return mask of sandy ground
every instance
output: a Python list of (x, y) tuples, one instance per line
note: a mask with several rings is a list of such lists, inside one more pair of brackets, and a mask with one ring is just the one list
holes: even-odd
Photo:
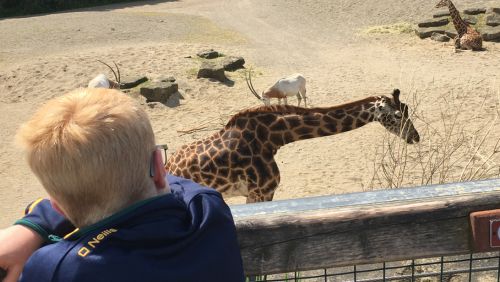
[[(231, 86), (194, 77), (200, 60), (189, 57), (206, 48), (213, 48), (225, 54), (242, 56), (259, 74), (253, 81), (259, 91), (284, 75), (300, 71), (306, 78), (310, 105), (315, 106), (329, 106), (373, 95), (389, 94), (393, 88), (401, 88), (403, 101), (412, 92), (421, 102), (419, 109), (427, 114), (429, 123), (439, 127), (442, 97), (454, 97), (466, 105), (458, 115), (461, 123), (470, 125), (471, 131), (492, 118), (498, 109), (497, 93), (500, 86), (500, 44), (484, 43), (488, 51), (454, 53), (451, 45), (418, 39), (414, 34), (365, 34), (361, 31), (371, 26), (392, 24), (400, 22), (415, 23), (420, 19), (429, 18), (435, 11), (433, 1), (423, 0), (277, 0), (269, 1), (247, 0), (187, 0), (183, 1), (150, 1), (85, 9), (54, 14), (0, 20), (0, 227), (7, 226), (20, 216), (26, 203), (44, 194), (42, 187), (31, 173), (13, 139), (16, 129), (45, 101), (85, 84), (99, 72), (108, 71), (95, 60), (115, 61), (119, 63), (124, 76), (146, 75), (153, 78), (174, 76), (185, 99), (176, 109), (160, 106), (150, 108), (138, 97), (151, 117), (158, 143), (168, 143), (171, 152), (182, 145), (209, 135), (219, 129), (233, 113), (260, 103), (248, 91), (241, 71), (227, 74), (235, 83)], [(281, 172), (282, 180), (274, 199), (344, 193), (369, 189), (375, 159), (385, 130), (378, 124), (371, 124), (360, 129), (339, 135), (292, 143), (281, 149), (276, 156)], [(499, 1), (456, 0), (457, 7), (493, 4), (499, 6)], [(176, 131), (195, 127), (206, 124), (207, 130), (184, 135)], [(500, 136), (498, 121), (486, 143), (493, 144)], [(243, 198), (231, 198), (228, 203), (243, 203)], [(470, 119), (478, 114), (481, 119)], [(423, 122), (415, 121), (416, 128)]]

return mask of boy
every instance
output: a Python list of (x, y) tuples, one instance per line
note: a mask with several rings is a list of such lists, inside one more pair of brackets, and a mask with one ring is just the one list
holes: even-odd
[[(156, 148), (154, 135), (146, 113), (135, 104), (133, 100), (117, 90), (103, 89), (81, 89), (49, 101), (18, 132), (17, 139), (24, 148), (30, 167), (48, 193), (50, 200), (39, 200), (28, 206), (26, 216), (0, 236), (0, 267), (7, 268), (8, 278), (15, 282), (24, 258), (30, 256), (21, 274), (20, 281), (224, 281), (230, 282), (244, 281), (242, 263), (233, 220), (230, 211), (218, 192), (185, 179), (166, 175), (160, 150)], [(7, 236), (19, 236), (7, 246)], [(30, 254), (43, 242), (49, 244)], [(75, 230), (65, 236), (75, 226)]]

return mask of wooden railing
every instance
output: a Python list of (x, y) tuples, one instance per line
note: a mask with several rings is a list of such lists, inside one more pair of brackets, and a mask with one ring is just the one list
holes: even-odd
[(496, 209), (500, 208), (500, 179), (389, 190), (277, 201), (245, 205), (235, 205), (231, 207), (236, 224), (246, 275), (258, 275), (299, 271), (409, 259), (469, 253), (473, 252), (469, 219), (469, 213), (476, 211)]

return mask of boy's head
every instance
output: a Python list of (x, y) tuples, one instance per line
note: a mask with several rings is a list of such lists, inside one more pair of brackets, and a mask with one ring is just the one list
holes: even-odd
[(31, 119), (20, 128), (17, 134), (17, 140), (24, 147), (30, 167), (61, 211), (78, 227), (90, 225), (137, 201), (156, 195), (157, 179), (150, 176), (150, 165), (156, 171), (160, 171), (157, 157), (162, 155), (156, 149), (153, 131), (146, 113), (131, 98), (116, 90), (106, 89), (80, 89), (50, 100), (37, 111)]

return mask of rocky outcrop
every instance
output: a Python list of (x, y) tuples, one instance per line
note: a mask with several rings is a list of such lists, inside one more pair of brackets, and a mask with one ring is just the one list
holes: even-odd
[(437, 27), (431, 27), (429, 28), (419, 28), (416, 30), (416, 34), (422, 39), (430, 37), (431, 37), (434, 33), (447, 35), (449, 37), (454, 38), (457, 34), (456, 30), (449, 28), (443, 29), (445, 28)]
[(434, 34), (437, 33), (444, 34), (444, 30), (442, 28), (436, 27), (433, 27), (429, 28), (419, 28), (416, 30), (416, 34), (422, 39), (430, 37)]
[(474, 15), (483, 14), (485, 13), (487, 9), (485, 7), (481, 7), (479, 8), (473, 8), (465, 9), (463, 12), (464, 14), (469, 15)]
[(433, 17), (436, 18), (445, 17), (450, 16), (450, 12), (447, 10), (442, 10), (444, 11), (440, 11), (434, 14)]
[(245, 61), (243, 57), (240, 57), (230, 56), (223, 59), (222, 63), (224, 70), (229, 71), (236, 71), (236, 70), (244, 68)]
[(148, 81), (148, 78), (144, 76), (140, 76), (138, 77), (127, 77), (122, 79), (120, 85), (120, 89), (128, 89), (133, 88), (143, 83)]
[(482, 33), (483, 40), (487, 41), (500, 42), (500, 26), (490, 27), (492, 26), (487, 26), (481, 29), (480, 28), (481, 35)]
[(209, 50), (204, 50), (197, 53), (197, 56), (206, 59), (211, 59), (218, 58), (220, 56), (219, 52), (216, 51), (212, 49), (207, 49)]
[(173, 77), (168, 77), (170, 78), (161, 79), (154, 81), (150, 81), (143, 84), (140, 88), (140, 94), (146, 98), (146, 103), (157, 102), (161, 103), (170, 107), (174, 107), (180, 105), (179, 99), (182, 97), (178, 91), (178, 85)]
[(227, 77), (225, 75), (224, 71), (224, 67), (220, 63), (208, 61), (204, 61), (200, 67), (199, 72), (198, 70), (197, 78), (209, 78), (214, 79), (221, 82), (225, 82), (227, 81)]
[(418, 27), (437, 27), (446, 25), (449, 23), (449, 19), (447, 18), (432, 18), (434, 19), (430, 19), (422, 21), (418, 23)]
[(493, 26), (499, 26), (500, 24), (500, 14), (494, 13), (490, 13), (492, 14), (488, 14), (486, 18), (486, 25)]
[[(492, 7), (487, 8), (483, 7), (475, 7), (466, 9), (461, 12), (462, 18), (468, 23), (476, 28), (482, 35), (484, 41), (491, 41), (498, 42), (499, 40), (498, 36), (500, 25), (500, 8)], [(441, 42), (448, 40), (438, 34), (445, 35), (452, 38), (456, 37), (457, 33), (454, 27), (448, 10), (443, 10), (434, 14), (432, 19), (424, 20), (418, 23), (418, 27), (416, 33), (421, 39), (432, 37), (433, 40), (441, 41)]]
[(443, 34), (438, 33), (434, 33), (431, 35), (431, 39), (439, 42), (448, 42), (450, 39), (451, 38)]
[(478, 21), (478, 19), (474, 17), (468, 16), (464, 16), (463, 19), (465, 22), (471, 25), (476, 25)]

